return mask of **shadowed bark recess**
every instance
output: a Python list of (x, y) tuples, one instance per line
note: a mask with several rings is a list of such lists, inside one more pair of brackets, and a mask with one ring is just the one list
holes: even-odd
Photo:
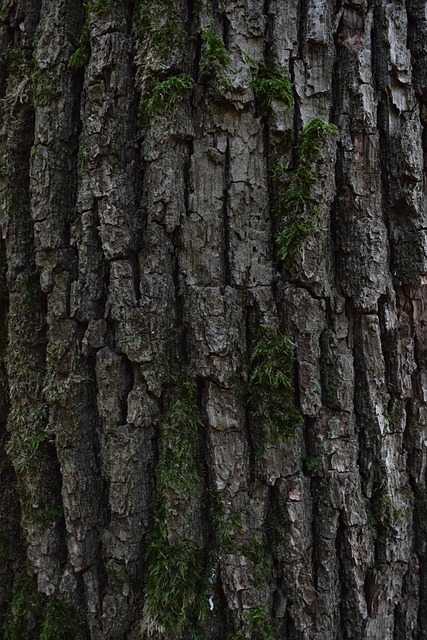
[(427, 108), (427, 25), (424, 1), (336, 0), (1, 0), (0, 83), (0, 635), (7, 640), (185, 640), (427, 640), (427, 236), (425, 172)]

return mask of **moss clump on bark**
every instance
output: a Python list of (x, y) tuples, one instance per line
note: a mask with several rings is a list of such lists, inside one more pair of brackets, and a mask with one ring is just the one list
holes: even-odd
[(234, 640), (249, 638), (253, 640), (274, 640), (274, 625), (272, 617), (272, 603), (269, 586), (273, 572), (272, 559), (267, 548), (267, 541), (258, 535), (254, 535), (249, 542), (238, 547), (238, 552), (250, 562), (251, 569), (248, 574), (251, 586), (255, 592), (258, 602), (249, 608), (242, 610), (238, 617), (238, 628), (232, 638)]
[[(313, 118), (303, 129), (301, 144), (299, 150), (299, 165), (289, 184), (279, 191), (279, 201), (280, 213), (285, 216), (285, 225), (278, 235), (276, 242), (280, 259), (286, 261), (293, 261), (300, 254), (302, 242), (307, 237), (313, 234), (317, 228), (320, 202), (313, 195), (313, 189), (319, 179), (316, 170), (316, 163), (323, 158), (323, 148), (329, 137), (338, 137), (338, 130), (336, 126), (328, 123), (319, 118)], [(275, 176), (276, 180), (283, 178), (279, 170)]]
[(44, 372), (45, 341), (41, 303), (42, 298), (38, 276), (35, 272), (27, 271), (19, 275), (15, 283), (15, 291), (10, 295), (7, 360), (9, 387), (11, 402), (7, 424), (10, 436), (7, 445), (7, 452), (11, 459), (20, 482), (21, 505), (25, 516), (29, 517), (31, 512), (42, 508), (43, 502), (51, 497), (47, 479), (53, 480), (50, 476), (50, 458), (47, 429), (47, 411), (41, 389)]
[(399, 511), (393, 504), (384, 480), (374, 482), (370, 503), (370, 513), (368, 519), (370, 525), (380, 530), (387, 529), (395, 525), (399, 517)]
[(150, 45), (159, 56), (165, 56), (169, 53), (179, 50), (183, 45), (185, 41), (185, 33), (181, 25), (180, 10), (176, 0), (154, 0), (141, 6), (135, 25), (135, 34), (139, 39), (150, 39)]
[(141, 124), (148, 124), (152, 118), (156, 115), (164, 113), (172, 109), (175, 104), (182, 99), (185, 93), (191, 90), (193, 86), (193, 80), (188, 75), (183, 74), (176, 76), (172, 76), (163, 81), (156, 84), (150, 94), (143, 96), (140, 102), (139, 111), (139, 116)]
[(236, 532), (243, 525), (243, 508), (232, 512), (228, 512), (225, 496), (213, 488), (209, 493), (210, 503), (209, 513), (216, 541), (220, 546), (226, 549), (230, 553), (234, 552), (237, 548), (235, 540)]
[[(196, 384), (184, 374), (179, 374), (171, 378), (173, 384), (171, 404), (162, 421), (158, 469), (158, 490), (176, 498), (185, 501), (196, 491), (201, 472), (198, 456), (198, 433), (201, 423), (201, 419), (196, 396)], [(167, 503), (163, 499), (158, 502), (167, 510)]]
[(87, 62), (89, 57), (90, 45), (89, 47), (90, 35), (89, 20), (90, 14), (87, 12), (85, 21), (79, 37), (72, 40), (72, 42), (76, 48), (69, 58), (68, 63), (69, 68), (74, 71), (81, 69)]
[(200, 590), (203, 577), (203, 572), (204, 550), (196, 548), (191, 542), (184, 540), (170, 543), (165, 539), (160, 537), (151, 541), (148, 552), (147, 559), (149, 566), (147, 574), (145, 592), (147, 600), (149, 617), (168, 634), (180, 634), (184, 629), (188, 628), (192, 619), (199, 617), (196, 613), (198, 603), (197, 594)]
[(6, 451), (12, 461), (18, 481), (17, 485), (22, 513), (22, 522), (33, 530), (42, 530), (56, 525), (63, 519), (63, 511), (60, 496), (60, 489), (57, 485), (57, 464), (48, 423), (49, 409), (43, 387), (45, 372), (46, 339), (43, 312), (43, 298), (37, 273), (29, 270), (20, 274), (15, 282), (15, 290), (10, 297), (9, 320), (9, 344), (7, 350), (7, 359), (9, 386), (11, 404), (7, 420), (9, 436), (6, 446)]
[(68, 65), (70, 69), (75, 71), (84, 67), (88, 59), (88, 47), (83, 38), (79, 43), (78, 47), (69, 58)]
[(247, 619), (247, 628), (250, 632), (251, 640), (272, 640), (274, 633), (274, 629), (272, 619), (271, 606), (270, 602), (265, 604), (259, 605), (250, 609), (244, 614)]
[(43, 614), (43, 596), (37, 590), (37, 585), (35, 576), (30, 575), (25, 567), (20, 574), (16, 576), (13, 591), (13, 596), (5, 622), (3, 629), (3, 634), (4, 640), (20, 640), (37, 637)]
[(27, 107), (38, 107), (47, 105), (51, 99), (57, 95), (54, 76), (45, 69), (40, 68), (35, 61), (32, 47), (16, 45), (7, 52), (6, 61), (10, 74), (8, 80), (8, 87), (7, 94), (3, 99), (3, 103), (4, 111), (8, 111), (12, 114), (17, 104)]
[(3, 6), (1, 7), (0, 12), (0, 22), (4, 22), (8, 16), (9, 12), (12, 7), (14, 3), (14, 0), (4, 0)]
[(230, 56), (222, 39), (211, 26), (202, 30), (203, 45), (200, 63), (200, 69), (201, 73), (208, 73), (213, 74), (217, 73), (227, 65), (230, 59)]
[(287, 336), (277, 332), (270, 328), (264, 326), (260, 337), (252, 350), (251, 359), (253, 367), (249, 383), (249, 407), (252, 414), (254, 424), (261, 426), (262, 431), (260, 439), (263, 447), (269, 442), (280, 442), (284, 439), (294, 437), (301, 427), (303, 422), (301, 414), (294, 406), (293, 358), (294, 344)]
[(83, 640), (87, 638), (85, 622), (68, 599), (63, 596), (52, 596), (50, 599), (38, 592), (36, 578), (33, 576), (26, 565), (15, 579), (12, 601), (3, 628), (3, 640), (31, 640), (37, 638), (41, 640)]
[(86, 0), (85, 4), (87, 11), (91, 12), (95, 16), (99, 16), (104, 15), (114, 10), (115, 7), (120, 6), (125, 7), (129, 0)]
[[(149, 626), (163, 629), (169, 634), (179, 634), (191, 626), (189, 622), (201, 618), (201, 603), (197, 595), (201, 591), (204, 580), (203, 574), (206, 552), (192, 536), (191, 523), (196, 516), (202, 480), (202, 471), (199, 458), (198, 443), (201, 418), (197, 402), (196, 384), (183, 372), (168, 377), (169, 407), (162, 422), (159, 445), (159, 460), (157, 468), (157, 492), (152, 531), (149, 537), (147, 552), (147, 569), (145, 589)], [(180, 519), (183, 526), (176, 526)]]
[(66, 597), (54, 597), (48, 601), (45, 616), (41, 628), (39, 640), (82, 640), (87, 637), (85, 631), (85, 624), (72, 604)]
[(257, 70), (256, 75), (249, 85), (254, 89), (255, 96), (259, 103), (262, 110), (267, 110), (270, 106), (273, 100), (277, 100), (282, 102), (289, 106), (293, 104), (293, 86), (283, 70), (277, 68), (271, 65), (261, 65)]

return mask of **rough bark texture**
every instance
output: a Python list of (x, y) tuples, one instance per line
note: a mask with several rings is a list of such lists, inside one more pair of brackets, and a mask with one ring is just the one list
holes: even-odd
[(135, 0), (3, 0), (1, 7), (1, 129), (0, 360), (0, 612), (5, 640), (107, 639), (314, 640), (427, 640), (427, 409), (427, 216), (424, 161), (427, 113), (427, 21), (425, 0)]

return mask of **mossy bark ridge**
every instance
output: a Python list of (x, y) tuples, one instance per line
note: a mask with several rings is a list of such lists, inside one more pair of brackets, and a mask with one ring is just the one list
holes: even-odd
[(427, 38), (424, 1), (281, 0), (2, 0), (0, 7), (0, 229), (0, 635), (7, 640), (134, 640), (153, 637), (163, 640), (422, 640), (427, 638), (426, 486), (427, 280), (425, 157)]

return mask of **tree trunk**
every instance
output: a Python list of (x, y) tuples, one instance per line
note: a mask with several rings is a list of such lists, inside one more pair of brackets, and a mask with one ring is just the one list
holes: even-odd
[(2, 0), (1, 116), (0, 373), (0, 608), (4, 640), (108, 639), (311, 640), (427, 640), (427, 450), (427, 217), (423, 139), (427, 112), (427, 24), (423, 0), (197, 0)]

